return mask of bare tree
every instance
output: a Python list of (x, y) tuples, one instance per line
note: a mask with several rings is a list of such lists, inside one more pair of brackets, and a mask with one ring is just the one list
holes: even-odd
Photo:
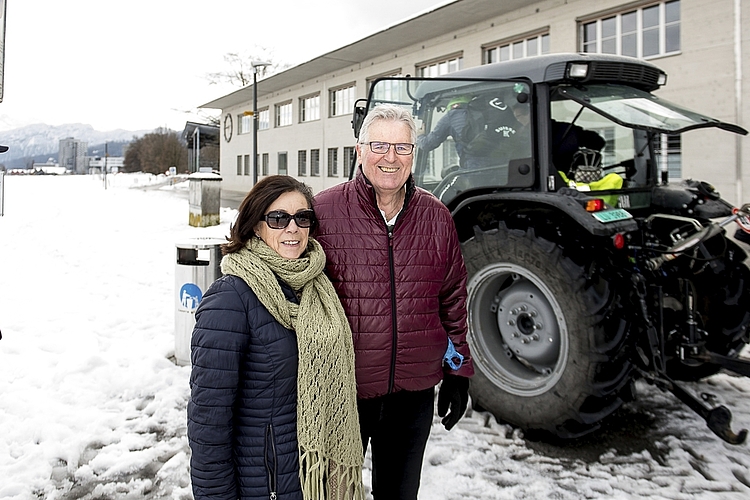
[[(258, 79), (261, 79), (289, 68), (289, 64), (277, 62), (273, 51), (265, 47), (256, 45), (251, 49), (241, 52), (226, 53), (223, 57), (226, 69), (220, 71), (204, 74), (210, 85), (225, 85), (242, 88), (252, 83), (253, 79), (253, 72), (252, 61), (271, 62), (269, 66), (259, 67)], [(199, 119), (201, 122), (219, 127), (221, 118), (217, 110), (195, 109), (175, 109), (175, 110)]]
[(252, 49), (241, 52), (232, 52), (224, 55), (224, 59), (227, 69), (217, 72), (207, 74), (206, 77), (210, 84), (229, 84), (232, 86), (242, 88), (252, 83), (253, 79), (253, 72), (252, 61), (258, 61), (271, 62), (269, 66), (259, 67), (258, 77), (260, 79), (288, 68), (288, 64), (281, 63), (274, 61), (275, 58), (272, 50), (261, 46), (256, 46)]

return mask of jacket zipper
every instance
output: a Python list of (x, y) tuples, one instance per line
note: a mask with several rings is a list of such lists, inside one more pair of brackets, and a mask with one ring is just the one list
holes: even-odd
[(395, 375), (397, 351), (397, 318), (396, 297), (395, 274), (393, 247), (393, 231), (394, 226), (388, 226), (389, 260), (389, 271), (390, 277), (391, 299), (392, 321), (392, 349), (388, 391), (389, 394), (393, 392), (395, 381)]
[[(265, 442), (265, 466), (267, 471), (269, 491), (269, 500), (276, 500), (277, 496), (277, 479), (276, 475), (277, 469), (277, 455), (275, 445), (275, 439), (272, 424), (268, 424), (266, 429)], [(268, 456), (269, 448), (271, 452), (271, 457)]]

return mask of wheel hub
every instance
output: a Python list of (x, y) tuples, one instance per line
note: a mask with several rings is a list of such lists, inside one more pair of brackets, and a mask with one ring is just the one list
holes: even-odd
[(498, 296), (497, 319), (499, 330), (505, 343), (515, 356), (542, 370), (548, 369), (556, 362), (559, 355), (559, 334), (553, 311), (550, 305), (533, 285), (526, 281), (521, 281), (504, 291)]

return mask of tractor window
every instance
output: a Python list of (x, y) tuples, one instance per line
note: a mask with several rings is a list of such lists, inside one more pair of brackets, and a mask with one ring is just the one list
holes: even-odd
[[(647, 186), (650, 151), (646, 132), (625, 127), (571, 100), (559, 100), (552, 103), (550, 132), (551, 136), (551, 164), (560, 172), (567, 183), (588, 184), (583, 189), (600, 190), (642, 187)], [(609, 175), (608, 181), (602, 181)]]
[(419, 127), (415, 165), (415, 178), (420, 186), (431, 191), (446, 203), (459, 194), (470, 190), (503, 187), (529, 187), (533, 182), (531, 120), (529, 87), (526, 83), (497, 81), (471, 85), (461, 82), (461, 88), (442, 88), (440, 92), (422, 99), (419, 116)]

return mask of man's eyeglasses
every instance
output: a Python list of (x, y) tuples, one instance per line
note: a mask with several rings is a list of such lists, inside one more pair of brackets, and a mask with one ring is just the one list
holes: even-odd
[(371, 151), (376, 154), (387, 154), (392, 145), (397, 155), (408, 155), (412, 153), (414, 149), (415, 145), (408, 143), (392, 143), (376, 141), (371, 142), (367, 143), (369, 146)]
[(264, 219), (269, 228), (274, 229), (283, 229), (287, 228), (293, 218), (298, 228), (308, 228), (312, 226), (316, 219), (313, 209), (306, 209), (298, 212), (293, 215), (282, 211), (272, 211), (265, 215)]

